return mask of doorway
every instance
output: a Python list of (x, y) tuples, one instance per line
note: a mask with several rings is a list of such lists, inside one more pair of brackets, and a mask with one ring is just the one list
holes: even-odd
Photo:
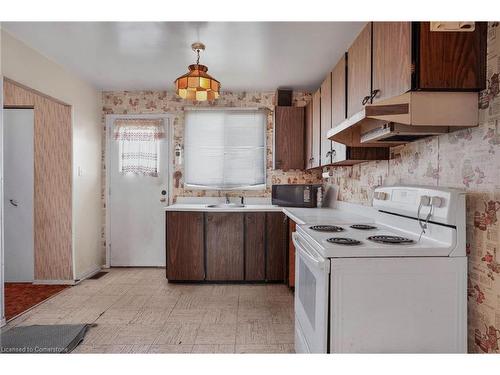
[(4, 211), (4, 255), (5, 273), (4, 278), (6, 283), (32, 283), (34, 279), (34, 109), (4, 109), (4, 132), (3, 137), (4, 155), (4, 199), (3, 203)]
[(171, 118), (167, 115), (108, 115), (106, 121), (107, 146), (106, 151), (107, 190), (106, 219), (107, 265), (111, 267), (165, 267), (165, 216), (164, 207), (169, 204), (170, 189), (169, 168), (171, 164), (170, 150), (171, 146)]

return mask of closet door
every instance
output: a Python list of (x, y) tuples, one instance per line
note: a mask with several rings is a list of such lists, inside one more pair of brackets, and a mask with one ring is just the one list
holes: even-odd
[(5, 282), (32, 282), (34, 278), (34, 111), (30, 109), (5, 109), (4, 114), (3, 148), (4, 188), (4, 246)]

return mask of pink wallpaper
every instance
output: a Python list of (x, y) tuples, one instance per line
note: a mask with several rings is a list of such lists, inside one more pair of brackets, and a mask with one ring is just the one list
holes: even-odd
[(500, 91), (499, 83), (500, 63), (500, 28), (497, 23), (491, 23), (489, 29), (488, 51), (487, 88), (481, 95), (480, 104), (480, 126), (420, 141), (391, 149), (391, 159), (387, 161), (371, 162), (351, 167), (331, 168), (333, 176), (326, 181), (327, 185), (332, 184), (338, 188), (338, 199), (367, 205), (371, 204), (373, 190), (377, 185), (401, 183), (461, 188), (467, 190), (467, 251), (469, 258), (468, 295), (469, 351), (481, 353), (500, 353), (500, 222), (497, 217), (500, 206)]
[[(174, 93), (163, 91), (122, 91), (118, 92), (103, 92), (102, 96), (103, 104), (103, 145), (105, 145), (105, 114), (137, 114), (168, 113), (174, 115), (174, 143), (183, 145), (184, 129), (184, 107), (188, 106), (251, 107), (256, 107), (269, 109), (266, 138), (267, 152), (267, 189), (260, 191), (231, 191), (227, 193), (232, 196), (245, 196), (270, 197), (272, 184), (299, 183), (322, 183), (320, 170), (308, 172), (293, 170), (285, 172), (281, 170), (273, 170), (272, 165), (273, 152), (272, 148), (273, 142), (273, 115), (275, 99), (275, 92), (223, 92), (218, 100), (211, 102), (192, 102), (183, 100)], [(174, 200), (180, 196), (224, 196), (226, 192), (203, 190), (189, 190), (184, 188), (183, 177), (183, 166), (172, 165), (172, 173), (174, 188), (172, 194)], [(310, 94), (297, 92), (294, 96), (294, 106), (304, 106), (310, 98)], [(106, 176), (104, 148), (102, 157), (103, 203), (103, 225), (105, 221), (104, 189)], [(105, 226), (102, 231), (103, 250), (105, 248)]]

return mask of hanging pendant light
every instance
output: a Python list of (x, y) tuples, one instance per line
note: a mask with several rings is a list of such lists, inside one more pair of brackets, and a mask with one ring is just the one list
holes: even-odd
[(191, 45), (192, 49), (196, 52), (197, 56), (196, 64), (188, 65), (189, 72), (181, 76), (175, 80), (176, 93), (183, 99), (201, 101), (214, 100), (219, 97), (220, 86), (220, 82), (213, 78), (207, 73), (208, 69), (205, 65), (199, 64), (200, 55), (200, 51), (206, 49), (203, 43), (198, 42)]

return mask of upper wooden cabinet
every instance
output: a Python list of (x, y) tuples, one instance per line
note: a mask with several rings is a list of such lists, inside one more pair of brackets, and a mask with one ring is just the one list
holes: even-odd
[(370, 97), (371, 93), (371, 39), (372, 32), (371, 27), (371, 23), (368, 23), (361, 32), (348, 50), (348, 88), (347, 92), (348, 108), (348, 117), (349, 117), (360, 111), (364, 106), (363, 102)]
[[(430, 22), (374, 22), (366, 25), (348, 50), (347, 63), (347, 118), (339, 123), (333, 114), (333, 127), (328, 133), (328, 139), (355, 147), (388, 147), (409, 142), (432, 135), (445, 133), (458, 128), (478, 126), (477, 106), (478, 94), (486, 86), (486, 60), (487, 22), (475, 22), (472, 31), (454, 31), (432, 30)], [(332, 106), (336, 99), (333, 92)]]
[(305, 123), (304, 112), (304, 107), (293, 107), (277, 106), (275, 109), (275, 122), (274, 135), (275, 139), (274, 156), (274, 165), (275, 169), (287, 170), (294, 169), (304, 169), (305, 152), (304, 151), (304, 137), (305, 133), (304, 129)]
[(436, 32), (430, 30), (430, 22), (415, 22), (413, 29), (413, 36), (415, 40), (416, 50), (415, 62), (417, 68), (415, 72), (415, 85), (418, 90), (447, 90), (454, 89), (461, 90), (480, 91), (486, 88), (486, 60), (487, 38), (487, 22), (475, 22), (475, 30), (471, 32)]
[(320, 139), (321, 141), (321, 94), (319, 89), (313, 94), (312, 99), (312, 156), (311, 164), (310, 168), (315, 168), (320, 166), (321, 148)]
[(411, 22), (374, 22), (372, 31), (373, 37), (373, 64), (372, 68), (373, 82), (373, 91), (378, 90), (374, 93), (373, 102), (374, 102), (400, 95), (410, 90), (412, 82), (411, 33)]
[(347, 61), (347, 56), (345, 53), (332, 70), (331, 79), (332, 80), (331, 88), (332, 128), (344, 121), (347, 115), (347, 81), (346, 77)]
[(305, 146), (305, 155), (304, 164), (306, 169), (311, 168), (313, 156), (313, 150), (312, 152), (313, 142), (313, 112), (312, 107), (313, 105), (312, 100), (305, 106), (305, 140), (304, 138)]
[(329, 140), (327, 135), (332, 126), (332, 86), (331, 73), (329, 73), (323, 82), (321, 86), (321, 103), (320, 116), (321, 138), (321, 147), (320, 145), (321, 152), (320, 165), (322, 166), (331, 164), (331, 141)]
[(321, 99), (320, 90), (317, 90), (312, 96), (311, 100), (305, 108), (305, 157), (306, 155), (305, 162), (306, 169), (318, 168), (320, 164), (320, 152), (321, 130), (320, 122), (321, 112)]

